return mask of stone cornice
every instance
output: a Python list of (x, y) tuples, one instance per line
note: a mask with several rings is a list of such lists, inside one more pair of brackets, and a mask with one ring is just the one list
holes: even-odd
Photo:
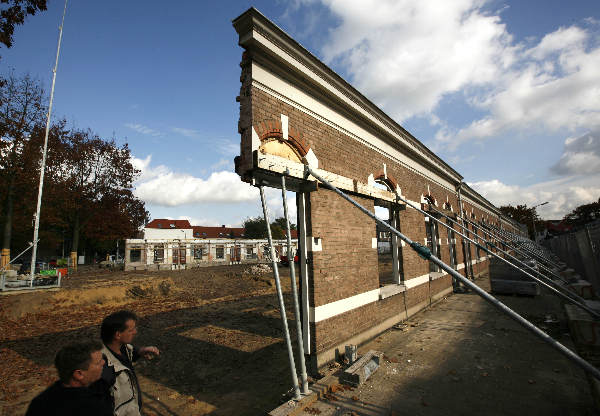
[[(403, 152), (410, 154), (423, 165), (445, 176), (452, 182), (457, 183), (463, 180), (462, 176), (381, 110), (352, 86), (286, 33), (254, 8), (250, 8), (232, 22), (239, 36), (239, 44), (249, 52), (251, 59), (258, 61), (262, 65), (286, 78), (301, 81), (311, 88), (311, 93), (322, 97), (328, 104), (335, 103), (339, 110), (341, 100), (335, 98), (341, 96), (365, 112), (383, 126), (387, 131), (381, 128), (351, 105), (345, 105), (342, 112), (356, 119), (362, 119), (364, 125), (377, 132), (379, 136), (396, 145), (401, 147)], [(291, 65), (268, 46), (267, 41), (285, 53), (287, 60), (293, 60), (296, 66)], [(286, 63), (285, 69), (275, 63)], [(323, 88), (324, 83), (330, 88)]]

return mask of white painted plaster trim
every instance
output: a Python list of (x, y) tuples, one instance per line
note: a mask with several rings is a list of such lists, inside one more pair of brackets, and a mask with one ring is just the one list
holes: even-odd
[(379, 288), (340, 300), (316, 307), (310, 307), (310, 321), (316, 323), (330, 318), (379, 300), (379, 295), (380, 291)]
[[(450, 192), (455, 193), (454, 185), (449, 181), (431, 172), (419, 163), (377, 137), (371, 134), (350, 120), (343, 117), (334, 111), (257, 64), (253, 61), (252, 66), (253, 86), (281, 100), (349, 136), (393, 160), (414, 172), (441, 186)], [(412, 149), (433, 164), (438, 166), (442, 170), (446, 170), (403, 138), (394, 134), (386, 127), (374, 119), (375, 124), (381, 126), (388, 131), (400, 141)], [(422, 172), (428, 172), (427, 176)]]
[(289, 125), (288, 120), (289, 120), (287, 115), (281, 114), (281, 118), (282, 130), (283, 139), (288, 140), (288, 127)]
[(307, 250), (313, 252), (317, 252), (322, 251), (322, 238), (318, 237), (307, 236)]
[(420, 285), (424, 283), (429, 282), (429, 273), (427, 273), (427, 274), (410, 279), (404, 281), (403, 283), (407, 289), (409, 289)]
[(377, 242), (377, 238), (375, 237), (373, 238), (372, 239), (372, 247), (373, 249), (377, 249), (378, 247)]
[[(371, 303), (378, 301), (383, 294), (383, 298), (391, 296), (390, 288), (385, 289), (385, 287), (376, 289), (323, 305), (316, 307), (311, 307), (309, 313), (310, 322), (316, 323), (336, 316)], [(407, 280), (396, 286), (398, 290), (393, 290), (394, 294), (400, 293), (430, 281), (430, 273)], [(438, 278), (448, 274), (443, 272)]]
[(258, 150), (260, 146), (260, 141), (259, 137), (254, 128), (253, 126), (252, 128), (252, 151)]

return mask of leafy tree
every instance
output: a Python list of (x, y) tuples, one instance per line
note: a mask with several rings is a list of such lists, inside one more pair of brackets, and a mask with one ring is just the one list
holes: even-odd
[(138, 228), (148, 221), (148, 214), (142, 201), (137, 200), (132, 192), (133, 182), (140, 173), (131, 164), (130, 150), (126, 144), (120, 148), (116, 146), (114, 140), (106, 141), (95, 135), (89, 130), (74, 130), (70, 132), (66, 146), (66, 163), (63, 167), (61, 186), (66, 190), (66, 205), (65, 214), (72, 231), (72, 252), (78, 252), (82, 234), (89, 239), (102, 240), (113, 240), (133, 235)]
[(0, 42), (8, 48), (12, 46), (14, 30), (16, 26), (24, 23), (25, 19), (28, 15), (34, 15), (39, 11), (45, 11), (47, 8), (47, 0), (2, 0), (0, 3)]
[(563, 220), (567, 223), (571, 225), (577, 226), (582, 225), (600, 218), (600, 197), (597, 202), (581, 205), (576, 208), (565, 216)]
[[(245, 235), (249, 238), (267, 238), (267, 232), (264, 218), (260, 217), (256, 217), (254, 218), (248, 218), (244, 221), (243, 226), (245, 229)], [(273, 239), (286, 239), (286, 233), (285, 218), (281, 217), (274, 220), (271, 224), (271, 231)], [(290, 229), (296, 229), (295, 224), (290, 224)]]
[(245, 237), (250, 238), (258, 239), (267, 238), (266, 224), (265, 219), (259, 216), (254, 218), (246, 218), (243, 223), (243, 226), (245, 230)]
[[(39, 173), (39, 163), (33, 161), (40, 158), (34, 158), (35, 150), (35, 145), (32, 149), (32, 134), (44, 124), (44, 114), (46, 110), (43, 97), (43, 92), (40, 82), (27, 75), (19, 78), (11, 74), (4, 82), (0, 83), (0, 194), (3, 198), (2, 205), (2, 217), (3, 221), (2, 244), (2, 249), (10, 249), (15, 209), (15, 198), (19, 197), (19, 202), (24, 202), (24, 196), (31, 191), (35, 178)], [(23, 211), (23, 206), (16, 213), (32, 215), (34, 211)]]
[(541, 230), (544, 225), (544, 221), (541, 220), (536, 211), (536, 208), (528, 208), (526, 204), (514, 206), (510, 205), (504, 206), (499, 207), (500, 211), (506, 216), (522, 224), (527, 226), (529, 235), (533, 240), (533, 221), (535, 221), (536, 229)]

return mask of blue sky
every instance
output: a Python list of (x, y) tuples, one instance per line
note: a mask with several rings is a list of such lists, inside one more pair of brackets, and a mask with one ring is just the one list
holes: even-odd
[[(597, 0), (491, 1), (475, 0), (437, 1), (396, 1), (306, 0), (266, 2), (229, 1), (209, 6), (205, 1), (109, 1), (68, 3), (55, 95), (54, 117), (66, 117), (75, 127), (90, 128), (104, 137), (128, 143), (142, 175), (136, 184), (137, 195), (145, 201), (152, 217), (188, 218), (196, 225), (238, 225), (246, 217), (261, 214), (257, 191), (240, 182), (233, 172), (233, 157), (239, 153), (238, 102), (241, 49), (230, 21), (252, 5), (305, 46), (460, 172), (470, 184), (496, 204), (523, 203), (530, 205), (549, 200), (538, 212), (545, 218), (559, 218), (578, 205), (600, 198), (600, 5)], [(12, 49), (0, 48), (2, 72), (29, 73), (40, 78), (49, 90), (63, 1), (49, 0), (49, 11), (30, 17), (24, 25), (17, 28)], [(281, 196), (274, 190), (268, 193), (271, 210), (281, 215)]]

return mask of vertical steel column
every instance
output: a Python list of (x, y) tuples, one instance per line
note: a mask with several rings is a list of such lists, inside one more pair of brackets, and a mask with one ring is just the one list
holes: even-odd
[[(463, 254), (465, 273), (465, 275), (468, 279), (469, 274), (472, 270), (470, 267), (470, 247), (469, 243), (462, 239), (461, 240), (463, 250)], [(460, 182), (457, 189), (457, 196), (459, 208), (459, 214), (461, 218), (461, 222), (463, 225), (464, 230), (464, 223), (462, 219), (463, 215), (463, 209), (462, 200), (461, 196), (462, 182)], [(472, 274), (471, 272), (471, 278), (474, 278)]]
[(291, 289), (293, 297), (295, 315), (297, 331), (297, 337), (298, 349), (302, 382), (302, 394), (309, 394), (308, 382), (305, 361), (303, 345), (302, 327), (300, 317), (300, 312), (297, 292), (295, 271), (294, 254), (291, 243), (291, 233), (289, 220), (286, 190), (285, 176), (283, 174), (281, 178), (284, 213), (286, 224), (288, 251), (288, 260), (290, 269)]
[(311, 341), (310, 326), (310, 314), (309, 295), (308, 272), (308, 263), (307, 256), (308, 252), (307, 245), (307, 232), (306, 227), (307, 203), (308, 193), (298, 192), (297, 195), (298, 225), (298, 236), (300, 253), (299, 258), (300, 277), (301, 285), (302, 316), (304, 317), (303, 324), (303, 337), (305, 354), (310, 354), (311, 350), (310, 339)]
[(276, 288), (280, 307), (280, 312), (283, 325), (284, 333), (288, 354), (293, 385), (294, 387), (294, 400), (300, 400), (301, 396), (298, 381), (290, 336), (288, 327), (284, 301), (281, 286), (275, 253), (273, 245), (273, 241), (271, 232), (263, 186), (259, 186), (260, 193), (263, 212), (266, 225), (271, 257), (274, 276), (276, 284)]

